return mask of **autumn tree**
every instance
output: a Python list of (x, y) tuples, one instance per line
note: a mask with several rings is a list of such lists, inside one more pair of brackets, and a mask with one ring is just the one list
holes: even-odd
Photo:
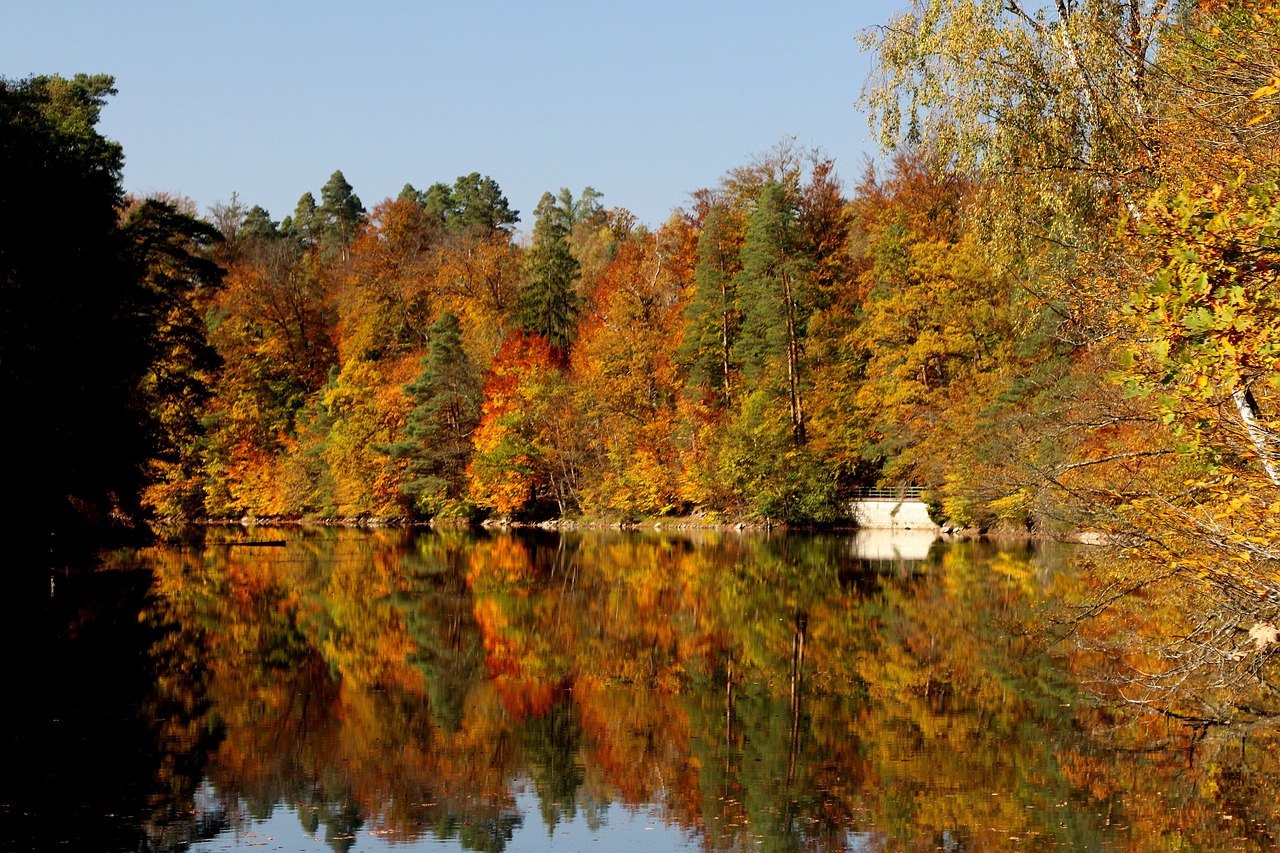
[[(885, 177), (869, 173), (853, 200), (865, 246), (865, 267), (855, 285), (861, 296), (858, 325), (844, 333), (844, 343), (855, 348), (844, 356), (857, 368), (852, 383), (825, 369), (824, 421), (834, 424), (830, 441), (843, 454), (864, 456), (887, 482), (913, 482), (937, 490), (956, 523), (974, 524), (980, 489), (967, 472), (989, 479), (993, 473), (976, 462), (987, 438), (986, 413), (1007, 388), (1016, 367), (1011, 353), (1017, 341), (1015, 295), (1009, 281), (993, 270), (968, 220), (978, 192), (962, 175), (941, 173), (926, 152), (898, 153)], [(840, 430), (837, 419), (861, 425), (857, 431)], [(996, 493), (994, 481), (983, 484)]]
[(480, 506), (502, 516), (527, 515), (548, 515), (553, 508), (562, 516), (579, 505), (580, 444), (571, 409), (570, 388), (563, 371), (563, 352), (541, 336), (513, 332), (507, 339), (486, 376), (481, 420), (473, 435), (474, 453), (469, 469), (471, 499)]
[(615, 246), (613, 259), (593, 278), (595, 286), (586, 301), (585, 314), (571, 361), (575, 406), (586, 442), (583, 497), (584, 511), (622, 513), (626, 515), (670, 513), (679, 503), (676, 475), (679, 465), (674, 441), (676, 405), (680, 376), (675, 351), (683, 323), (681, 294), (688, 278), (677, 257), (687, 236), (677, 224), (670, 224), (656, 234), (636, 233), (625, 237)]
[[(1275, 325), (1270, 265), (1273, 219), (1276, 10), (1244, 4), (1069, 4), (1041, 10), (1014, 3), (988, 7), (962, 2), (921, 2), (869, 38), (883, 59), (882, 74), (865, 93), (889, 142), (910, 138), (911, 125), (899, 105), (915, 104), (922, 142), (991, 178), (985, 191), (987, 255), (1057, 317), (1050, 334), (1071, 349), (1073, 387), (1057, 383), (1056, 422), (1042, 418), (1040, 431), (1067, 447), (1039, 471), (1064, 503), (1086, 509), (1130, 558), (1098, 566), (1104, 582), (1141, 592), (1141, 607), (1121, 598), (1102, 611), (1120, 627), (1112, 655), (1128, 647), (1135, 661), (1122, 694), (1161, 711), (1223, 721), (1239, 715), (1241, 706), (1272, 706), (1267, 644), (1249, 650), (1246, 637), (1276, 616), (1265, 604), (1275, 554), (1265, 530), (1274, 525), (1274, 373), (1267, 330)], [(1123, 627), (1141, 623), (1155, 606), (1169, 616), (1169, 630), (1148, 639)]]
[(278, 233), (264, 226), (271, 221), (266, 216), (262, 234), (244, 237), (241, 261), (232, 266), (210, 310), (209, 337), (225, 363), (206, 415), (210, 435), (205, 465), (208, 474), (206, 510), (213, 515), (239, 514), (250, 510), (259, 514), (282, 514), (290, 508), (281, 492), (283, 456), (296, 437), (295, 422), (298, 413), (329, 379), (330, 369), (338, 363), (336, 326), (338, 318), (319, 252), (310, 252), (283, 222)]
[(131, 252), (148, 299), (146, 308), (155, 331), (157, 355), (138, 387), (153, 423), (148, 503), (161, 513), (194, 515), (202, 512), (204, 497), (203, 479), (204, 419), (220, 360), (207, 337), (205, 315), (225, 271), (205, 255), (224, 238), (213, 227), (165, 202), (146, 200), (132, 210), (122, 228), (122, 236), (133, 245)]
[(336, 276), (335, 296), (340, 332), (338, 351), (343, 360), (355, 356), (376, 360), (415, 352), (428, 341), (428, 329), (439, 309), (440, 285), (438, 280), (440, 235), (427, 221), (420, 207), (410, 200), (386, 201), (376, 206), (365, 229), (352, 243), (346, 264)]
[[(914, 0), (907, 9), (863, 34), (862, 43), (873, 51), (875, 72), (862, 94), (883, 149), (927, 143), (963, 171), (976, 167), (991, 175), (1006, 175), (1012, 183), (1036, 185), (1044, 194), (1026, 200), (1053, 213), (1048, 227), (1058, 225), (1057, 215), (1072, 220), (1110, 194), (1124, 194), (1124, 171), (1142, 149), (1140, 132), (1149, 113), (1150, 81), (1149, 64), (1161, 34), (1173, 19), (1167, 2), (1116, 3), (1098, 2), (1038, 4), (1012, 0), (1001, 5), (972, 0)], [(1034, 210), (1015, 203), (1000, 216)], [(1033, 236), (1047, 236), (1041, 228)]]

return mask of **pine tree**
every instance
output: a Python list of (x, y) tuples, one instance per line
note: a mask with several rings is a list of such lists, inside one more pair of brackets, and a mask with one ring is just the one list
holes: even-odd
[(795, 213), (783, 187), (775, 182), (767, 182), (761, 191), (742, 253), (743, 270), (735, 279), (743, 318), (741, 333), (735, 349), (736, 358), (748, 383), (756, 389), (770, 389), (781, 385), (786, 396), (793, 437), (797, 445), (803, 445), (807, 439), (803, 397), (802, 364), (804, 338), (808, 318), (811, 312), (811, 287), (805, 263), (797, 251), (797, 227)]
[(318, 210), (315, 199), (312, 193), (308, 191), (301, 196), (295, 208), (294, 214), (282, 221), (280, 230), (287, 236), (296, 238), (306, 245), (314, 245), (320, 237)]
[(473, 172), (456, 180), (451, 192), (452, 206), (446, 220), (451, 231), (486, 231), (501, 230), (508, 231), (519, 219), (518, 212), (511, 209), (497, 182), (488, 176)]
[(567, 350), (573, 340), (579, 307), (576, 285), (579, 274), (579, 264), (571, 252), (568, 239), (572, 229), (572, 207), (565, 208), (549, 193), (544, 193), (535, 211), (536, 218), (532, 243), (525, 260), (525, 282), (516, 307), (517, 319), (526, 333), (541, 335), (561, 350)]
[(691, 386), (714, 385), (725, 407), (731, 404), (732, 397), (733, 367), (731, 361), (733, 346), (737, 337), (740, 319), (736, 304), (736, 293), (732, 276), (737, 260), (737, 247), (732, 245), (726, 232), (727, 210), (721, 205), (713, 205), (707, 213), (697, 247), (698, 262), (695, 271), (695, 291), (693, 299), (686, 309), (686, 329), (681, 355), (689, 366)]
[(350, 246), (366, 210), (340, 170), (334, 172), (321, 191), (321, 203), (318, 209), (319, 225), (326, 245), (335, 250), (343, 261), (347, 260)]
[(431, 326), (429, 351), (422, 361), (422, 374), (405, 388), (416, 404), (409, 416), (402, 438), (387, 449), (392, 458), (408, 461), (409, 480), (402, 486), (402, 492), (410, 497), (420, 512), (432, 516), (458, 508), (466, 492), (465, 473), (471, 450), (471, 436), (480, 418), (481, 385), (478, 371), (462, 347), (461, 330), (457, 316), (446, 312)]

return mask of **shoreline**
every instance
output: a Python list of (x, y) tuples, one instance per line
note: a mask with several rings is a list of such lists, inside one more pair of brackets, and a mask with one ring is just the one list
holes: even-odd
[(855, 533), (859, 531), (928, 532), (942, 539), (959, 541), (980, 539), (1014, 541), (1050, 541), (1093, 546), (1108, 544), (1108, 536), (1097, 531), (1079, 530), (1059, 534), (1011, 529), (987, 529), (949, 527), (861, 527), (853, 523), (818, 527), (801, 527), (758, 521), (712, 521), (691, 516), (636, 521), (564, 519), (532, 521), (486, 520), (482, 522), (417, 520), (401, 517), (352, 516), (347, 517), (279, 516), (255, 517), (246, 516), (239, 518), (188, 518), (165, 517), (147, 520), (148, 525), (171, 528), (187, 526), (204, 527), (281, 528), (331, 527), (357, 529), (409, 528), (503, 530), (530, 530), (701, 531), (711, 530), (762, 533)]

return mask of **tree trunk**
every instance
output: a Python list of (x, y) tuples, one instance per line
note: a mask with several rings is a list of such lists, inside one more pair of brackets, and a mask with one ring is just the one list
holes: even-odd
[(1258, 457), (1273, 484), (1280, 486), (1280, 466), (1277, 462), (1277, 455), (1275, 451), (1275, 440), (1268, 429), (1258, 422), (1260, 413), (1257, 403), (1248, 387), (1233, 391), (1232, 397), (1242, 422)]

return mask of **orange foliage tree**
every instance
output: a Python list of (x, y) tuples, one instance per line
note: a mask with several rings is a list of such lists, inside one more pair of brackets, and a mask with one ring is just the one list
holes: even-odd
[(486, 378), (481, 420), (473, 439), (475, 454), (469, 469), (471, 497), (476, 504), (503, 516), (547, 512), (553, 505), (561, 514), (577, 505), (579, 485), (578, 442), (570, 408), (570, 389), (564, 373), (564, 354), (541, 336), (516, 332), (511, 333), (495, 358)]

